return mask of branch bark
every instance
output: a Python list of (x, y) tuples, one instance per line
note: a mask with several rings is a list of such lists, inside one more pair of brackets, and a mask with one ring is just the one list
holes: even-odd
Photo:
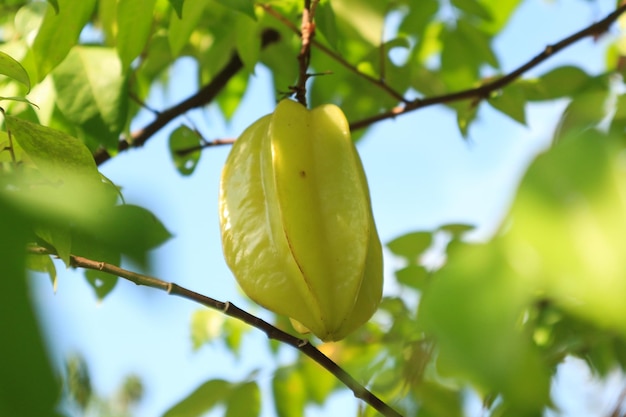
[[(351, 390), (356, 398), (360, 399), (387, 417), (403, 417), (399, 413), (357, 381), (342, 368), (319, 350), (307, 340), (298, 338), (249, 313), (229, 302), (223, 302), (193, 291), (171, 282), (167, 282), (154, 277), (127, 270), (111, 264), (74, 255), (70, 255), (70, 263), (71, 267), (101, 271), (127, 280), (139, 286), (145, 286), (164, 291), (168, 294), (178, 296), (219, 311), (226, 315), (242, 321), (264, 332), (269, 339), (273, 339), (293, 347), (297, 349), (320, 365), (337, 378)], [(29, 247), (28, 252), (36, 254), (58, 256), (54, 252), (44, 247)]]
[(552, 45), (547, 45), (543, 51), (513, 71), (495, 80), (485, 84), (477, 88), (469, 89), (449, 94), (427, 98), (420, 98), (410, 101), (402, 106), (394, 108), (386, 112), (357, 121), (350, 124), (350, 130), (361, 129), (379, 121), (392, 118), (429, 106), (468, 99), (486, 99), (494, 92), (513, 82), (526, 72), (567, 47), (586, 37), (595, 36), (605, 33), (608, 29), (626, 10), (626, 3), (623, 2), (618, 8), (603, 19), (579, 31)]

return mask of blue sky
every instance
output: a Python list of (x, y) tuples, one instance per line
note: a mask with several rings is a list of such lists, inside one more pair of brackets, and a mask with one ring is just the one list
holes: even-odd
[[(534, 154), (546, 146), (565, 103), (557, 102), (528, 108), (528, 127), (523, 127), (484, 105), (467, 141), (463, 141), (456, 127), (454, 115), (441, 107), (429, 108), (374, 126), (358, 145), (369, 181), (376, 221), (383, 243), (410, 231), (431, 230), (445, 223), (462, 222), (478, 225), (474, 238), (485, 238), (495, 231), (504, 216), (517, 181)], [(190, 302), (120, 280), (114, 292), (100, 304), (79, 272), (65, 271), (59, 263), (60, 276), (57, 294), (53, 294), (47, 278), (35, 277), (33, 291), (54, 361), (59, 365), (68, 353), (78, 352), (87, 359), (97, 392), (111, 395), (127, 373), (137, 373), (145, 383), (146, 395), (136, 413), (138, 417), (157, 416), (206, 380), (217, 377), (239, 382), (258, 369), (261, 387), (268, 388), (274, 367), (265, 350), (265, 334), (255, 330), (248, 332), (241, 356), (236, 358), (217, 343), (193, 352), (190, 337), (190, 317), (199, 307)], [(176, 236), (153, 253), (154, 267), (151, 274), (221, 300), (230, 301), (264, 317), (264, 311), (248, 302), (238, 289), (222, 258), (217, 215), (217, 197), (220, 171), (229, 150), (228, 146), (206, 149), (194, 174), (187, 179), (177, 175), (167, 151), (167, 133), (179, 125), (175, 122), (149, 141), (145, 148), (126, 152), (102, 166), (103, 173), (121, 187), (127, 202), (150, 208)], [(561, 0), (557, 1), (526, 0), (496, 44), (503, 71), (510, 71), (553, 43), (610, 13), (616, 1)], [(245, 99), (231, 123), (225, 124), (216, 109), (193, 111), (189, 116), (208, 139), (235, 137), (248, 125), (273, 109), (273, 89), (266, 71), (259, 67)], [(556, 391), (569, 415), (592, 416), (615, 392), (588, 385), (589, 378), (579, 366), (571, 365)], [(598, 43), (587, 38), (530, 72), (536, 76), (557, 65), (576, 64), (595, 74), (603, 69), (605, 40)], [(183, 60), (172, 73), (178, 80), (166, 91), (155, 91), (150, 101), (152, 107), (163, 108), (195, 92), (193, 67)], [(326, 410), (342, 410), (342, 416), (356, 409), (356, 400), (349, 394), (333, 396)], [(386, 272), (390, 278), (398, 263), (386, 253)], [(274, 416), (273, 404), (264, 395), (263, 416)], [(144, 114), (133, 124), (138, 128), (148, 122), (152, 116)], [(279, 358), (287, 364), (293, 355), (287, 351)], [(586, 409), (589, 397), (596, 406)], [(311, 416), (323, 414), (313, 409)], [(561, 386), (574, 384), (568, 391)]]

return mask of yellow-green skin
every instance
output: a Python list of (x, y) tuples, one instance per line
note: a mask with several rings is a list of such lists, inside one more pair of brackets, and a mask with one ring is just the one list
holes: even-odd
[(276, 313), (290, 317), (300, 332), (307, 329), (324, 341), (339, 340), (366, 322), (377, 309), (382, 293), (382, 249), (373, 219), (368, 188), (361, 162), (350, 136), (348, 123), (342, 111), (335, 105), (324, 105), (311, 110), (291, 100), (282, 100), (274, 113), (263, 117), (250, 126), (234, 144), (223, 170), (220, 191), (220, 221), (225, 258), (243, 291), (257, 303)]

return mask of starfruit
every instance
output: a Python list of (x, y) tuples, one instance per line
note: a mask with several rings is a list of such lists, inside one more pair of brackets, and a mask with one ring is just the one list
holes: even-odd
[(226, 261), (244, 292), (255, 302), (276, 313), (290, 317), (299, 332), (310, 331), (324, 341), (339, 340), (369, 320), (380, 302), (382, 291), (382, 249), (373, 218), (368, 187), (361, 161), (350, 136), (348, 123), (342, 111), (336, 105), (323, 105), (311, 110), (291, 100), (282, 100), (274, 113), (263, 117), (247, 128), (235, 143), (227, 159), (221, 178), (219, 206), (222, 243)]

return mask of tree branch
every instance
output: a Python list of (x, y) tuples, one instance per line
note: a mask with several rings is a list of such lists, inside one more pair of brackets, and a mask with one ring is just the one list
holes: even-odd
[(546, 60), (553, 55), (582, 39), (591, 36), (597, 36), (607, 31), (611, 24), (615, 22), (620, 15), (626, 12), (626, 3), (623, 2), (618, 8), (603, 19), (587, 27), (552, 45), (548, 45), (543, 51), (510, 73), (477, 88), (469, 89), (449, 94), (427, 98), (419, 98), (385, 112), (350, 124), (350, 130), (362, 129), (378, 121), (392, 118), (429, 106), (448, 103), (472, 98), (481, 99), (488, 98), (491, 93), (504, 87), (514, 81), (527, 71)]
[[(118, 145), (118, 151), (124, 151), (130, 148), (139, 147), (143, 146), (153, 135), (170, 122), (177, 117), (192, 109), (204, 106), (212, 101), (219, 93), (231, 78), (243, 68), (243, 63), (237, 54), (233, 54), (231, 58), (224, 68), (206, 85), (194, 94), (181, 102), (159, 113), (153, 121), (142, 129), (132, 133), (129, 139), (122, 139)], [(279, 40), (279, 35), (277, 31), (269, 29), (263, 32), (262, 37), (262, 47), (265, 47)], [(111, 155), (104, 149), (100, 149), (94, 153), (95, 162), (99, 165), (111, 158)]]
[[(242, 321), (264, 332), (269, 339), (273, 339), (294, 347), (323, 367), (348, 387), (356, 397), (368, 404), (386, 417), (401, 417), (403, 416), (358, 382), (343, 369), (319, 350), (307, 340), (298, 338), (247, 312), (229, 302), (223, 302), (198, 293), (171, 282), (167, 282), (157, 278), (127, 270), (111, 264), (74, 255), (70, 255), (70, 266), (75, 267), (100, 271), (123, 278), (137, 285), (150, 287), (190, 300), (207, 307), (220, 311), (226, 315)], [(28, 247), (29, 252), (35, 254), (58, 256), (46, 247), (36, 247)]]

